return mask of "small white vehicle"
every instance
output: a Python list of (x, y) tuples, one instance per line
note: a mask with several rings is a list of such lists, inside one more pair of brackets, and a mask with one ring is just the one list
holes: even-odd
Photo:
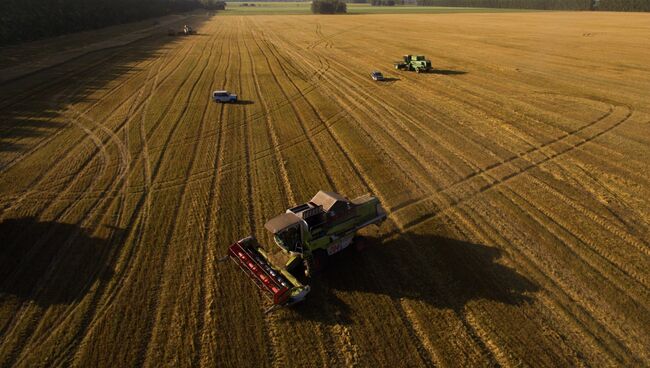
[(371, 78), (376, 81), (383, 81), (384, 79), (384, 77), (382, 73), (378, 71), (373, 71), (371, 74)]
[(237, 102), (237, 95), (224, 90), (220, 90), (216, 91), (213, 91), (212, 95), (212, 99), (216, 102), (227, 103), (233, 103)]
[(195, 30), (193, 30), (191, 26), (185, 25), (184, 25), (182, 34), (185, 35), (195, 35), (197, 34)]

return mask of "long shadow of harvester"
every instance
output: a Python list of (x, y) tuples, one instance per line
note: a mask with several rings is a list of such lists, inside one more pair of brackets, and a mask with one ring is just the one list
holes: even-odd
[(34, 216), (16, 219), (7, 219), (0, 223), (0, 298), (0, 302), (12, 298), (18, 298), (20, 302), (33, 301), (44, 307), (56, 304), (67, 304), (82, 298), (97, 281), (103, 284), (110, 279), (116, 258), (125, 233), (122, 229), (112, 229), (109, 237), (105, 239), (93, 237), (88, 230), (73, 224), (46, 221), (40, 222)]
[[(426, 303), (436, 308), (449, 309), (460, 312), (468, 302), (483, 299), (516, 306), (530, 300), (527, 294), (538, 291), (539, 287), (511, 268), (497, 262), (502, 252), (497, 248), (439, 236), (408, 233), (383, 243), (381, 238), (365, 237), (358, 240), (366, 246), (362, 253), (350, 248), (332, 257), (327, 270), (312, 282), (312, 291), (303, 305), (296, 306), (295, 311), (304, 318), (326, 323), (348, 323), (350, 307), (334, 294), (339, 291), (386, 295), (395, 301), (405, 298)], [(329, 313), (318, 306), (325, 304), (331, 308)]]
[(432, 74), (447, 75), (463, 75), (468, 73), (465, 71), (455, 70), (437, 69), (433, 69), (428, 73)]

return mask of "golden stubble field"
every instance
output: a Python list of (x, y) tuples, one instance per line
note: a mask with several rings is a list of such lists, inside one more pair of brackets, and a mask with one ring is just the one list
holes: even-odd
[[(650, 209), (650, 17), (644, 14), (534, 13), (518, 14), (214, 17), (198, 25), (199, 35), (187, 38), (151, 37), (126, 46), (93, 53), (0, 86), (0, 366), (232, 366), (241, 367), (330, 366), (642, 366), (650, 364), (650, 258), (649, 237)], [(369, 191), (380, 198), (390, 215), (383, 227), (364, 232), (365, 252), (341, 254), (317, 280), (306, 303), (265, 316), (263, 295), (231, 264), (216, 264), (231, 242), (252, 233), (273, 249), (263, 227), (265, 220), (321, 190), (330, 189), (352, 197)], [(427, 54), (437, 71), (422, 75), (392, 70), (392, 62), (405, 53)], [(237, 92), (244, 103), (224, 106), (210, 102), (210, 90), (222, 88)], [(372, 82), (367, 74), (376, 68), (392, 79), (383, 83)]]

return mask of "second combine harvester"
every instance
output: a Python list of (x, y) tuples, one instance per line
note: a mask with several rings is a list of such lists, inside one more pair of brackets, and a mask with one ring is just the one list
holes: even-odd
[(350, 200), (336, 193), (319, 191), (310, 201), (289, 209), (284, 213), (273, 218), (265, 224), (265, 228), (272, 233), (275, 242), (289, 258), (283, 265), (275, 264), (253, 236), (239, 240), (228, 248), (228, 257), (234, 261), (256, 284), (266, 294), (270, 296), (273, 303), (267, 312), (279, 307), (293, 304), (302, 300), (310, 290), (309, 285), (302, 284), (291, 271), (295, 270), (300, 264), (304, 265), (305, 275), (310, 276), (324, 268), (329, 256), (339, 252), (351, 244), (357, 231), (372, 224), (380, 225), (386, 218), (386, 214), (377, 198), (370, 195), (366, 195)]
[(427, 60), (425, 56), (417, 55), (403, 55), (403, 61), (399, 61), (394, 63), (396, 69), (411, 71), (415, 71), (418, 73), (431, 71), (432, 67), (431, 61)]

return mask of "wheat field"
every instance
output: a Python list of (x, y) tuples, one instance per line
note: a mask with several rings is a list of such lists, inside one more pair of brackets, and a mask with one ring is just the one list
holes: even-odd
[[(151, 36), (127, 45), (94, 52), (0, 85), (0, 366), (148, 366), (262, 367), (425, 366), (646, 366), (650, 364), (650, 201), (650, 18), (646, 14), (549, 12), (526, 13), (311, 16), (214, 16), (197, 23), (198, 36), (183, 37)], [(292, 205), (307, 201), (321, 188), (351, 197), (372, 192), (389, 212), (385, 224), (362, 232), (366, 250), (336, 255), (326, 272), (314, 279), (306, 302), (265, 315), (266, 299), (234, 265), (217, 263), (231, 243), (252, 233), (271, 251), (277, 250), (262, 225)], [(427, 55), (436, 70), (420, 74), (393, 70), (392, 63), (406, 53)], [(209, 99), (211, 90), (226, 89), (239, 94), (239, 104), (216, 104)], [(371, 70), (381, 70), (389, 79), (381, 84), (369, 79)]]

